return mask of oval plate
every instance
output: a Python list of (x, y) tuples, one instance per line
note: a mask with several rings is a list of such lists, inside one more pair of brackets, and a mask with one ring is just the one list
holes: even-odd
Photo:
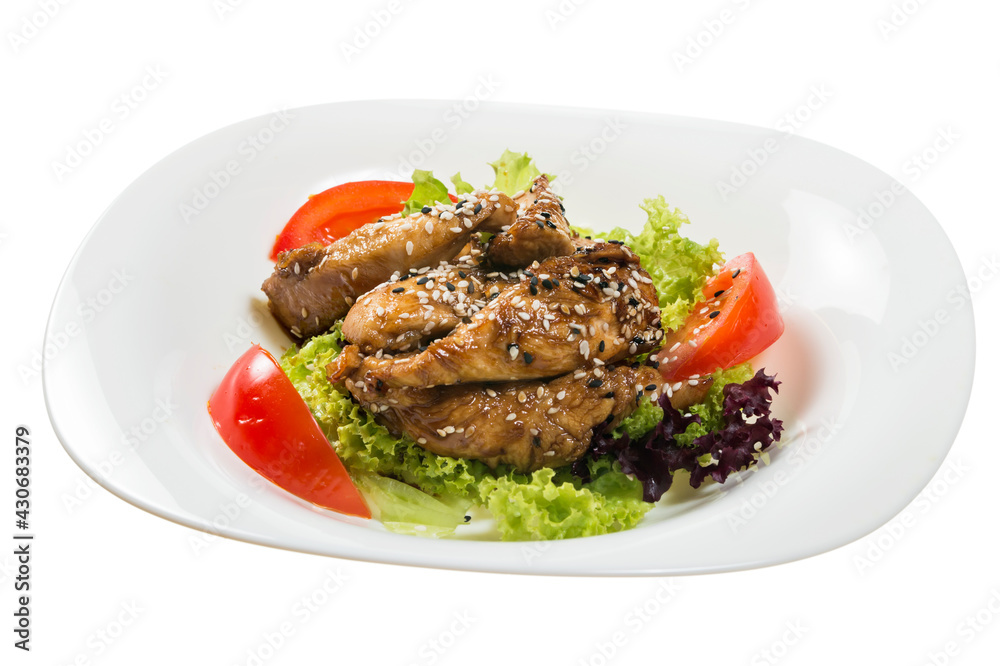
[[(957, 434), (971, 391), (974, 357), (972, 307), (953, 296), (967, 283), (949, 240), (929, 212), (900, 184), (870, 165), (828, 146), (775, 131), (710, 121), (638, 113), (496, 104), (457, 114), (454, 101), (375, 101), (312, 106), (247, 120), (201, 137), (157, 163), (126, 189), (95, 224), (71, 263), (55, 297), (46, 337), (64, 335), (68, 344), (43, 367), (44, 392), (53, 427), (70, 456), (96, 481), (126, 501), (168, 520), (235, 539), (293, 550), (360, 560), (483, 571), (583, 575), (671, 575), (744, 569), (790, 561), (840, 547), (876, 529), (908, 504), (933, 476)], [(770, 464), (695, 491), (677, 486), (634, 531), (549, 543), (497, 543), (473, 524), (462, 539), (436, 540), (389, 533), (381, 525), (322, 511), (260, 480), (218, 439), (206, 412), (206, 400), (232, 362), (254, 341), (279, 355), (290, 342), (271, 320), (259, 285), (273, 270), (267, 256), (276, 233), (307, 196), (339, 183), (359, 179), (407, 179), (413, 167), (433, 168), (440, 177), (459, 171), (473, 184), (493, 180), (486, 163), (507, 148), (528, 151), (556, 180), (574, 224), (602, 228), (618, 225), (638, 229), (645, 219), (637, 205), (645, 197), (663, 194), (694, 221), (685, 231), (701, 242), (715, 236), (728, 256), (754, 251), (778, 289), (787, 331), (756, 363), (783, 381), (775, 412), (787, 422), (782, 445), (770, 451)]]

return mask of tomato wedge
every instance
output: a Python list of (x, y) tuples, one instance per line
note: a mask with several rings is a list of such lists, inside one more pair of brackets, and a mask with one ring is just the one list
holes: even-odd
[(666, 336), (662, 350), (657, 355), (661, 372), (665, 379), (672, 382), (708, 374), (720, 368), (727, 368), (753, 358), (779, 338), (784, 328), (774, 290), (752, 252), (731, 259), (717, 275), (707, 281), (702, 289), (707, 301), (699, 304), (680, 328)]
[[(312, 196), (294, 214), (277, 237), (269, 257), (274, 262), (280, 252), (301, 247), (312, 242), (320, 242), (326, 245), (347, 235), (359, 227), (385, 216), (401, 212), (405, 201), (409, 199), (414, 189), (414, 182), (405, 182), (372, 180), (351, 182), (339, 185)], [(449, 195), (453, 201), (457, 201), (456, 197)]]
[(318, 506), (351, 515), (370, 518), (371, 514), (339, 458), (290, 380), (286, 377), (272, 356), (258, 345), (254, 345), (238, 359), (228, 372), (208, 403), (209, 413), (218, 432), (236, 455), (257, 472), (283, 489)]

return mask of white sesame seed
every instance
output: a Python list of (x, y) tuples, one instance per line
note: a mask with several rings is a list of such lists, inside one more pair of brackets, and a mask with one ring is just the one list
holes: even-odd
[(523, 320), (527, 321), (530, 320), (530, 314), (526, 312), (518, 312), (518, 316)]
[(688, 343), (691, 347), (696, 347), (697, 345), (696, 341), (692, 339), (693, 340), (689, 340)]
[(428, 234), (432, 234), (433, 233), (434, 225), (432, 220), (428, 220), (425, 224), (424, 226), (425, 230)]
[(509, 413), (507, 417), (506, 418), (507, 421), (511, 421), (517, 418), (516, 414), (514, 413)]
[(517, 396), (518, 402), (523, 403), (525, 403), (527, 399), (527, 395), (524, 391), (520, 391)]
[(448, 434), (442, 429), (437, 429), (437, 433), (440, 437), (444, 437)]
[(378, 316), (383, 316), (385, 313), (385, 309), (381, 306), (376, 307), (376, 312)]
[(427, 444), (427, 439), (423, 437), (419, 437), (416, 441), (420, 444)]
[(497, 395), (496, 391), (490, 388), (486, 389), (486, 393), (491, 397), (496, 397)]
[(676, 350), (681, 344), (681, 342), (677, 342), (672, 345), (668, 351), (668, 352), (672, 352)]
[(558, 392), (556, 396), (556, 399), (561, 401), (565, 396), (567, 391), (563, 390), (559, 392)]
[(689, 381), (688, 379), (688, 384), (692, 386), (697, 386), (699, 382), (697, 379), (690, 379)]
[(300, 266), (298, 262), (296, 262), (293, 268), (294, 272), (296, 275), (300, 274)]
[(547, 414), (551, 415), (556, 413), (560, 410), (556, 409), (558, 408), (552, 407), (547, 410)]
[(413, 242), (411, 241), (407, 241), (406, 246), (406, 251), (407, 255), (412, 255), (414, 247)]
[(359, 275), (359, 270), (357, 267), (353, 268), (352, 273), (351, 272), (352, 279), (357, 280)]
[(578, 372), (574, 374), (574, 379), (581, 379), (585, 377), (587, 372), (581, 371)]
[(454, 426), (449, 425), (444, 428), (444, 431), (449, 434), (455, 433), (456, 430)]

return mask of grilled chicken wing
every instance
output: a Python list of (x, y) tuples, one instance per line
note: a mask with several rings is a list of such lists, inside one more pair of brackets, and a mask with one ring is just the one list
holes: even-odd
[(544, 378), (562, 375), (587, 363), (610, 364), (629, 356), (651, 350), (663, 336), (655, 288), (633, 252), (621, 244), (602, 243), (572, 255), (545, 260), (537, 269), (522, 271), (519, 283), (505, 290), (472, 317), (471, 322), (458, 325), (451, 334), (430, 344), (424, 352), (394, 357), (382, 354), (382, 358), (341, 355), (333, 377), (345, 377), (356, 369), (351, 364), (360, 361), (367, 379), (393, 387), (408, 386), (414, 387)]
[(506, 194), (478, 190), (455, 206), (424, 207), (423, 212), (404, 217), (396, 215), (363, 226), (326, 247), (316, 242), (281, 254), (272, 275), (263, 284), (272, 314), (294, 335), (305, 338), (324, 332), (346, 313), (355, 299), (399, 272), (431, 266), (453, 259), (478, 231), (497, 231), (513, 222), (516, 215), (516, 205)]
[(457, 264), (397, 276), (362, 296), (346, 315), (342, 328), (345, 339), (361, 348), (362, 352), (372, 354), (380, 351), (403, 352), (423, 346), (427, 342), (445, 335), (485, 307), (488, 301), (510, 286), (517, 283), (517, 275), (495, 271), (487, 273), (471, 264)]
[(596, 366), (549, 381), (540, 380), (491, 385), (485, 384), (423, 388), (374, 388), (357, 374), (358, 381), (347, 377), (344, 383), (353, 396), (395, 433), (405, 432), (424, 448), (434, 453), (454, 457), (480, 459), (492, 467), (504, 462), (524, 471), (565, 465), (582, 456), (590, 446), (594, 427), (610, 419), (612, 427), (636, 408), (639, 396), (646, 394), (655, 399), (663, 381), (660, 374), (650, 366), (613, 365), (604, 367)]
[(490, 264), (500, 267), (526, 266), (535, 261), (541, 261), (547, 258), (572, 254), (577, 248), (579, 235), (571, 229), (564, 215), (565, 209), (555, 194), (551, 191), (548, 178), (543, 174), (536, 178), (528, 192), (515, 199), (515, 203), (525, 204), (519, 208), (517, 220), (508, 228), (490, 238), (485, 255)]

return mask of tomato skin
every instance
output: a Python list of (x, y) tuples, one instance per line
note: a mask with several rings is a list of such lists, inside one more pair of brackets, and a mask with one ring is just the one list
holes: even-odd
[[(382, 217), (401, 212), (414, 189), (413, 182), (384, 181), (372, 180), (350, 182), (330, 188), (309, 198), (287, 222), (271, 250), (270, 259), (274, 262), (280, 252), (298, 248), (312, 242), (320, 242), (326, 245), (349, 234), (357, 228)], [(457, 197), (449, 195), (454, 203)]]
[(233, 452), (250, 467), (283, 489), (318, 506), (351, 515), (370, 518), (371, 514), (339, 458), (313, 417), (308, 407), (270, 354), (258, 345), (254, 345), (234, 363), (209, 401), (208, 409), (216, 429)]
[[(774, 290), (753, 253), (746, 253), (729, 261), (718, 274), (706, 282), (703, 292), (707, 300), (697, 306), (681, 328), (667, 335), (662, 349), (657, 355), (661, 373), (667, 381), (685, 380), (694, 375), (701, 376), (745, 362), (760, 353), (778, 339), (783, 332), (784, 327)], [(716, 311), (720, 313), (713, 318), (708, 315)]]

